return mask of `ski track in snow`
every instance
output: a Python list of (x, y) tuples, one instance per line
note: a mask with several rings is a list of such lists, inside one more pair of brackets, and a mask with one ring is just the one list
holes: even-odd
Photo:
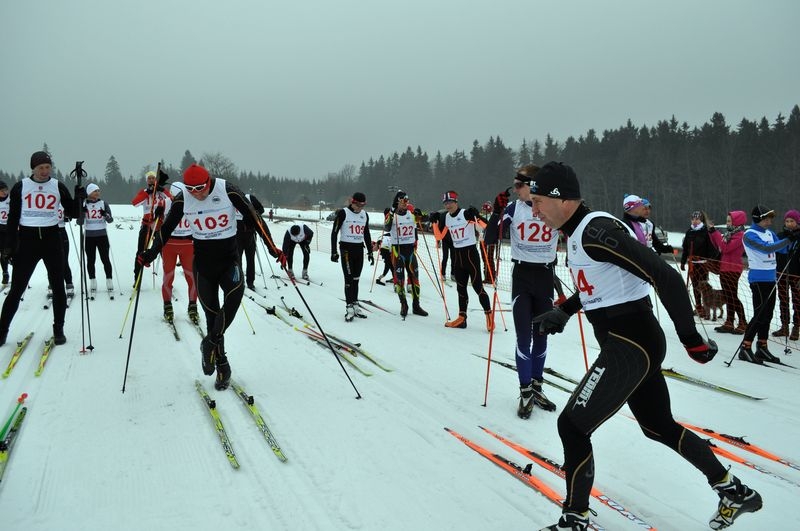
[[(4, 531), (185, 529), (298, 530), (472, 530), (537, 529), (558, 519), (559, 508), (443, 431), (445, 426), (523, 466), (530, 460), (479, 430), (478, 424), (562, 463), (563, 453), (556, 426), (558, 413), (536, 409), (529, 422), (517, 419), (518, 382), (515, 372), (492, 364), (487, 405), (483, 406), (487, 362), (470, 353), (486, 354), (489, 337), (480, 314), (471, 314), (467, 330), (446, 330), (443, 306), (427, 276), (422, 272), (422, 306), (432, 314), (425, 318), (409, 315), (406, 321), (368, 306), (368, 319), (345, 324), (341, 267), (328, 261), (329, 222), (316, 226), (310, 274), (325, 285), (300, 286), (300, 291), (327, 332), (359, 343), (394, 372), (385, 372), (361, 356), (355, 362), (374, 374), (368, 378), (344, 364), (363, 397), (359, 401), (333, 355), (244, 298), (254, 335), (241, 309), (225, 337), (234, 378), (250, 393), (289, 460), (284, 464), (277, 459), (234, 391), (217, 391), (200, 369), (199, 337), (186, 320), (186, 285), (180, 272), (175, 276), (177, 342), (161, 319), (160, 285), (153, 288), (152, 269), (145, 269), (125, 394), (120, 393), (133, 313), (129, 313), (122, 339), (118, 336), (128, 307), (136, 230), (136, 221), (108, 228), (124, 294), (89, 302), (94, 352), (81, 355), (81, 309), (77, 295), (66, 315), (68, 344), (54, 348), (42, 377), (34, 378), (44, 340), (51, 336), (52, 310), (42, 310), (47, 278), (40, 263), (11, 326), (10, 343), (0, 349), (0, 370), (4, 370), (15, 343), (32, 330), (36, 332), (10, 378), (0, 381), (0, 419), (4, 422), (21, 392), (29, 393), (27, 415), (0, 487), (0, 528)], [(712, 363), (701, 366), (688, 359), (661, 307), (669, 351), (664, 366), (768, 399), (760, 402), (740, 400), (668, 378), (675, 418), (740, 436), (799, 463), (800, 418), (794, 397), (798, 374), (735, 362), (730, 368), (724, 366), (741, 337), (714, 335), (722, 351)], [(718, 499), (700, 474), (670, 450), (645, 438), (625, 408), (593, 434), (597, 487), (660, 530), (704, 529)], [(790, 511), (800, 488), (734, 463), (733, 472), (764, 495), (765, 509), (738, 521), (734, 529), (800, 528), (800, 519)], [(585, 372), (578, 321), (573, 317), (565, 333), (550, 338), (547, 365), (578, 380)], [(197, 377), (215, 401), (241, 467), (235, 471), (227, 462), (206, 406), (193, 386)], [(282, 308), (281, 299), (313, 321), (295, 288), (268, 280), (257, 301)], [(400, 305), (391, 287), (376, 286), (369, 292), (373, 269), (364, 263), (360, 294), (397, 314)], [(511, 313), (506, 314), (508, 333), (498, 317), (492, 357), (513, 363), (514, 341)], [(800, 472), (721, 443), (723, 447), (794, 482), (800, 482)], [(608, 529), (641, 529), (593, 499), (598, 521)], [(531, 472), (561, 493), (565, 487), (561, 479), (535, 465)], [(589, 364), (599, 351), (588, 322), (582, 320)], [(569, 395), (546, 384), (545, 392), (561, 411)], [(113, 206), (118, 222), (138, 213), (129, 206)], [(451, 316), (456, 308), (455, 287), (446, 287)], [(280, 242), (287, 224), (271, 224), (275, 240)], [(274, 263), (259, 246), (266, 277)], [(477, 308), (477, 298), (470, 290), (470, 308)], [(70, 259), (77, 280), (75, 250)], [(787, 363), (800, 364), (790, 353)]]

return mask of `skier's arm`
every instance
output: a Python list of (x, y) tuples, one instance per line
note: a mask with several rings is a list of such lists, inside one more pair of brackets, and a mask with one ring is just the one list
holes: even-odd
[(275, 258), (280, 258), (281, 254), (274, 242), (268, 227), (261, 217), (257, 213), (252, 205), (243, 194), (240, 189), (231, 183), (226, 182), (226, 193), (234, 207), (242, 214), (244, 224), (252, 230), (256, 230), (264, 242), (270, 255)]
[(791, 240), (787, 238), (783, 239), (771, 244), (767, 244), (762, 240), (751, 233), (747, 232), (744, 235), (743, 241), (745, 246), (763, 253), (767, 253), (778, 252), (782, 250), (786, 247), (791, 244)]

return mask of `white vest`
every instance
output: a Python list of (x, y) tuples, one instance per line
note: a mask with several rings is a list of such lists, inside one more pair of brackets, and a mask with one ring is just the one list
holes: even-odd
[(364, 232), (366, 229), (367, 218), (366, 214), (363, 210), (357, 214), (353, 212), (350, 208), (344, 208), (345, 218), (341, 226), (339, 237), (339, 242), (363, 244), (364, 240)]
[(405, 215), (401, 215), (396, 211), (393, 217), (390, 229), (390, 237), (392, 245), (414, 244), (416, 240), (415, 235), (415, 222), (413, 214), (411, 212), (407, 211)]
[(452, 239), (454, 248), (463, 248), (471, 246), (475, 246), (477, 242), (474, 225), (467, 221), (464, 215), (464, 209), (460, 209), (454, 217), (448, 213), (445, 214), (445, 224), (449, 232)]
[(8, 220), (8, 216), (10, 208), (10, 201), (7, 196), (5, 200), (0, 202), (0, 225), (6, 225)]
[[(595, 261), (588, 256), (581, 243), (584, 230), (590, 221), (597, 217), (606, 217), (614, 219), (610, 214), (603, 212), (591, 212), (583, 219), (569, 239), (567, 259), (571, 276), (580, 293), (580, 299), (584, 310), (588, 311), (638, 300), (650, 294), (650, 286), (647, 282), (625, 270), (611, 263)], [(628, 227), (628, 232), (633, 236), (632, 232)]]
[(101, 199), (96, 202), (86, 202), (85, 207), (86, 209), (84, 229), (93, 231), (104, 230), (107, 224), (105, 218), (105, 201)]
[(236, 233), (235, 213), (236, 209), (227, 194), (225, 180), (217, 178), (214, 184), (214, 188), (204, 200), (198, 200), (191, 194), (184, 195), (184, 216), (191, 228), (193, 238), (199, 240), (215, 240), (235, 237)]
[(390, 249), (391, 245), (391, 237), (389, 232), (383, 234), (381, 241), (381, 248), (384, 249)]
[(27, 178), (22, 181), (20, 226), (29, 227), (47, 227), (59, 225), (60, 194), (58, 187), (58, 181), (52, 178), (43, 183), (36, 182), (31, 178)]
[[(193, 232), (188, 220), (185, 215), (184, 215), (172, 233), (170, 237), (184, 237), (191, 236)], [(171, 183), (171, 192), (174, 198), (179, 193), (183, 193), (184, 199), (189, 195), (182, 183)], [(168, 213), (172, 206), (173, 202), (169, 198), (166, 200), (165, 215)]]
[(654, 223), (648, 219), (642, 223), (642, 227), (646, 240), (646, 244), (648, 248), (653, 249), (653, 243)]
[[(755, 249), (751, 249), (748, 245), (744, 246), (748, 261), (749, 270), (777, 270), (776, 252), (766, 253)], [(775, 243), (772, 231), (759, 231), (748, 229), (745, 233), (745, 237), (749, 234), (763, 241), (764, 244), (769, 245)]]
[(510, 229), (511, 249), (511, 258), (524, 262), (543, 264), (548, 264), (555, 261), (558, 242), (558, 232), (554, 231), (538, 218), (533, 215), (531, 207), (521, 200), (517, 200), (515, 207)]
[(300, 243), (304, 241), (306, 237), (305, 231), (303, 226), (299, 226), (300, 228), (301, 229), (297, 235), (292, 234), (290, 229), (289, 233), (290, 239), (296, 243)]

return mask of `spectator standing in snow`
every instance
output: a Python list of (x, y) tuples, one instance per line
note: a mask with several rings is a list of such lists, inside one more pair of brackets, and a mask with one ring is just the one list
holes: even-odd
[(695, 303), (695, 310), (697, 315), (705, 319), (710, 317), (704, 309), (699, 283), (708, 280), (710, 270), (715, 267), (711, 262), (719, 259), (719, 251), (714, 245), (710, 236), (710, 231), (715, 230), (712, 224), (708, 223), (707, 213), (700, 211), (695, 211), (691, 213), (690, 228), (686, 233), (682, 245), (683, 251), (681, 259), (681, 270), (685, 270), (687, 262), (689, 262), (689, 279), (692, 287)]
[[(779, 329), (772, 333), (773, 337), (788, 337), (793, 341), (800, 339), (800, 249), (800, 245), (795, 240), (787, 249), (785, 254), (777, 253), (777, 269), (778, 274), (777, 287), (781, 325)], [(792, 209), (786, 212), (784, 219), (784, 229), (777, 235), (781, 238), (793, 237), (800, 228), (800, 211)], [(789, 326), (792, 322), (791, 332)]]
[[(721, 235), (719, 231), (713, 231), (710, 235), (715, 246), (721, 251), (720, 266), (720, 281), (726, 307), (727, 315), (725, 322), (714, 330), (720, 333), (744, 334), (747, 326), (743, 305), (738, 296), (738, 287), (739, 279), (744, 268), (742, 258), (744, 252), (743, 237), (745, 228), (746, 212), (737, 210), (728, 213), (726, 221), (726, 235)], [(738, 325), (734, 326), (734, 320), (738, 316)]]

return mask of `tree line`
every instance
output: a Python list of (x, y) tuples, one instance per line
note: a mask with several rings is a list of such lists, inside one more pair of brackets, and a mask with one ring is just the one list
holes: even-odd
[[(705, 210), (716, 223), (724, 223), (728, 210), (743, 210), (748, 214), (757, 203), (782, 212), (800, 206), (800, 107), (794, 106), (787, 117), (780, 114), (773, 120), (744, 118), (733, 126), (717, 111), (701, 126), (692, 126), (673, 117), (657, 122), (655, 126), (635, 125), (629, 120), (621, 127), (598, 132), (593, 129), (560, 142), (547, 135), (543, 142), (523, 140), (518, 149), (509, 148), (498, 135), (482, 143), (475, 139), (469, 151), (457, 150), (444, 156), (439, 150), (432, 158), (420, 147), (371, 157), (357, 166), (350, 164), (319, 179), (298, 179), (237, 170), (232, 160), (220, 153), (205, 153), (198, 159), (187, 149), (177, 167), (162, 161), (162, 166), (173, 180), (179, 180), (183, 170), (195, 161), (207, 167), (211, 174), (232, 181), (244, 191), (255, 194), (265, 206), (312, 208), (322, 203), (340, 207), (355, 190), (367, 194), (369, 208), (379, 210), (389, 205), (396, 189), (406, 190), (413, 204), (425, 210), (441, 208), (440, 195), (451, 188), (460, 194), (462, 206), (474, 205), (480, 207), (512, 183), (516, 168), (530, 163), (541, 165), (553, 159), (573, 166), (580, 180), (583, 195), (591, 208), (621, 215), (623, 196), (634, 193), (652, 201), (654, 222), (669, 230), (685, 230), (692, 210)], [(90, 175), (88, 179), (102, 185), (104, 198), (112, 203), (127, 203), (143, 185), (145, 172), (155, 169), (155, 164), (143, 166), (137, 175), (124, 176), (112, 154), (102, 176)], [(54, 176), (73, 185), (67, 168), (56, 167)], [(10, 184), (25, 177), (0, 171), (0, 179)]]

